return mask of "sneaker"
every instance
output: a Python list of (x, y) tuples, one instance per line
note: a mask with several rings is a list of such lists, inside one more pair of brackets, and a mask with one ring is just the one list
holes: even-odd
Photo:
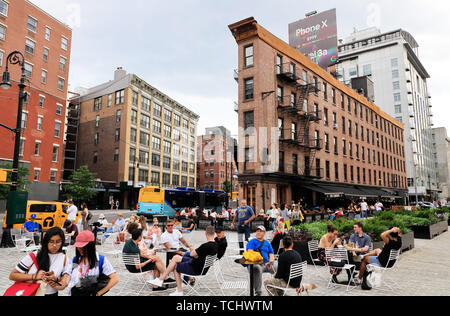
[(160, 287), (154, 288), (151, 290), (154, 292), (166, 291), (167, 289), (167, 288), (163, 286), (164, 287)]
[(174, 283), (177, 281), (171, 278), (169, 278), (167, 279), (162, 283)]
[(171, 296), (184, 296), (183, 293), (184, 292), (180, 292), (176, 291), (168, 295)]
[(332, 280), (333, 283), (339, 284), (339, 282), (336, 275), (333, 275)]
[(363, 281), (364, 280), (360, 280), (359, 277), (355, 277), (353, 281), (355, 282), (355, 284), (359, 286), (360, 285), (362, 285)]
[(147, 282), (153, 285), (158, 287), (162, 287), (163, 283), (163, 281), (159, 279), (153, 279), (155, 280), (150, 280)]

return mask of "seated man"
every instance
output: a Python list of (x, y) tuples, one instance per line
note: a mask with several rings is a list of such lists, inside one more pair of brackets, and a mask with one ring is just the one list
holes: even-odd
[(32, 214), (30, 217), (30, 220), (24, 224), (24, 232), (32, 238), (34, 239), (35, 245), (39, 245), (39, 235), (40, 227), (39, 223), (35, 222), (36, 218), (37, 218), (36, 214)]
[(110, 228), (108, 230), (102, 237), (102, 243), (108, 238), (111, 233), (115, 233), (122, 232), (125, 226), (126, 222), (124, 218), (122, 213), (118, 213), (118, 219), (112, 222), (113, 226)]
[[(127, 241), (124, 246), (123, 250), (123, 254), (140, 254), (140, 264), (132, 265), (126, 265), (127, 270), (131, 273), (136, 273), (152, 271), (155, 278), (159, 277), (165, 270), (164, 265), (160, 257), (155, 254), (155, 252), (151, 251), (145, 252), (139, 248), (139, 244), (142, 240), (142, 229), (134, 229), (131, 234), (132, 238)], [(159, 291), (164, 290), (167, 288), (159, 286), (160, 287), (154, 287), (152, 291)]]
[[(174, 228), (174, 221), (169, 219), (166, 225), (166, 231), (161, 235), (160, 240), (160, 244), (164, 245), (165, 249), (168, 253), (168, 259), (172, 258), (174, 254), (183, 255), (187, 251), (181, 248), (181, 243), (186, 246), (190, 251), (194, 250), (189, 244), (183, 237), (180, 231)], [(172, 254), (172, 256), (169, 255)]]
[(274, 252), (272, 247), (270, 243), (265, 240), (266, 230), (264, 226), (258, 226), (256, 233), (256, 238), (249, 241), (247, 245), (247, 252), (260, 252), (263, 258), (263, 264), (258, 265), (254, 265), (254, 280), (256, 296), (262, 296), (262, 273), (273, 273), (273, 264), (275, 260)]
[(98, 221), (93, 223), (93, 227), (94, 227), (92, 232), (94, 233), (95, 239), (96, 241), (98, 232), (105, 232), (109, 224), (107, 220), (106, 219), (104, 214), (100, 214), (99, 219)]
[(196, 276), (203, 274), (204, 276), (209, 270), (203, 270), (207, 256), (212, 256), (217, 255), (218, 247), (214, 239), (215, 235), (214, 226), (207, 226), (205, 234), (208, 241), (192, 252), (188, 252), (182, 257), (178, 255), (173, 258), (170, 263), (165, 272), (157, 279), (150, 281), (150, 283), (156, 286), (161, 286), (170, 273), (173, 272), (175, 276), (177, 285), (177, 291), (169, 295), (172, 296), (181, 296), (183, 295), (181, 274)]
[(74, 223), (68, 220), (67, 220), (64, 225), (63, 227), (64, 227), (66, 231), (65, 236), (71, 236), (71, 240), (70, 245), (74, 245), (76, 241), (76, 239), (78, 235), (79, 234), (77, 225), (73, 224)]
[(227, 246), (227, 241), (223, 227), (218, 227), (216, 230), (216, 235), (215, 242), (217, 243), (218, 249), (217, 258), (220, 260), (224, 255), (226, 251), (228, 244)]
[[(368, 235), (363, 232), (363, 224), (360, 222), (358, 222), (354, 224), (354, 234), (351, 235), (350, 239), (350, 243), (353, 243), (354, 247), (352, 247), (359, 250), (360, 251), (356, 251), (361, 255), (366, 255), (369, 251), (372, 245), (371, 239)], [(353, 256), (357, 256), (357, 252), (353, 252)]]
[(389, 263), (389, 267), (393, 267), (394, 262), (389, 262), (391, 250), (399, 250), (402, 248), (401, 229), (395, 227), (381, 234), (381, 237), (385, 244), (383, 249), (377, 249), (365, 255), (361, 265), (359, 277), (359, 282), (363, 284), (367, 276), (366, 269), (367, 265), (370, 264), (381, 267), (386, 267)]
[[(293, 250), (294, 245), (292, 237), (286, 236), (283, 240), (283, 244), (285, 247), (285, 252), (279, 257), (278, 264), (275, 264), (275, 268), (277, 272), (273, 278), (265, 281), (264, 284), (267, 290), (274, 296), (281, 296), (285, 294), (284, 291), (271, 287), (267, 287), (268, 285), (272, 285), (283, 288), (286, 288), (289, 281), (290, 275), (291, 266), (294, 264), (302, 263), (302, 259), (300, 254), (295, 250)], [(289, 285), (290, 288), (299, 289), (300, 292), (307, 291), (317, 288), (316, 284), (307, 285), (300, 287), (302, 277), (291, 279)]]

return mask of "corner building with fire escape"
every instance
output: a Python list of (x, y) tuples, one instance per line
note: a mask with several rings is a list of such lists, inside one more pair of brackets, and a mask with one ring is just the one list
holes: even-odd
[(370, 202), (379, 199), (386, 203), (401, 204), (407, 193), (407, 183), (404, 142), (404, 125), (387, 114), (364, 96), (344, 84), (287, 43), (281, 40), (262, 27), (252, 17), (228, 26), (238, 45), (239, 62), (236, 79), (239, 87), (238, 115), (239, 119), (239, 196), (256, 210), (269, 209), (272, 203), (287, 203), (298, 202), (302, 198), (310, 206), (324, 205), (330, 207), (347, 206), (350, 201), (366, 200)]

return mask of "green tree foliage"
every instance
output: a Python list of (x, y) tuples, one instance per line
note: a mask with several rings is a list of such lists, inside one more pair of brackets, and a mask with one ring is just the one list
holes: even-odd
[(71, 184), (67, 185), (66, 188), (67, 193), (66, 196), (68, 198), (72, 198), (76, 203), (80, 203), (88, 201), (94, 197), (95, 197), (98, 192), (92, 188), (96, 187), (95, 186), (95, 174), (90, 172), (87, 166), (82, 166), (72, 174), (70, 178)]

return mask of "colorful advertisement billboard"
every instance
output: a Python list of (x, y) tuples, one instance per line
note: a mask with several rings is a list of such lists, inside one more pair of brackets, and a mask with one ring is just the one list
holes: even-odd
[(336, 9), (332, 9), (306, 18), (293, 23), (289, 24), (289, 44), (297, 49), (316, 63), (323, 68), (326, 69), (337, 62), (338, 54), (337, 47), (338, 47), (336, 15)]

